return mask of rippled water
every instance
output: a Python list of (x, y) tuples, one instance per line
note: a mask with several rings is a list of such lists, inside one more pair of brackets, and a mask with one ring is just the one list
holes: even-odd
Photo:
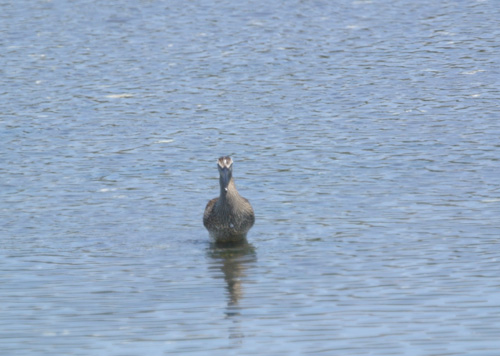
[[(73, 1), (53, 1), (0, 2), (0, 94), (2, 105), (0, 120), (0, 235), (0, 349), (8, 355), (160, 355), (164, 354), (271, 355), (498, 355), (500, 325), (500, 118), (498, 105), (500, 97), (500, 8), (495, 1), (267, 1)], [(218, 194), (216, 158), (223, 154), (233, 155), (237, 187), (253, 203), (257, 220), (246, 245), (227, 248), (212, 246), (200, 220), (206, 202)]]

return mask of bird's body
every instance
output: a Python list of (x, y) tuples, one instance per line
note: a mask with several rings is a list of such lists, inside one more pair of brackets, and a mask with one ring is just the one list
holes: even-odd
[(228, 156), (224, 157), (220, 157), (218, 161), (218, 167), (220, 175), (220, 196), (209, 201), (205, 209), (203, 220), (204, 225), (207, 229), (213, 239), (217, 242), (232, 242), (245, 240), (247, 232), (253, 225), (255, 221), (255, 217), (253, 209), (248, 200), (239, 195), (232, 177), (232, 159)]

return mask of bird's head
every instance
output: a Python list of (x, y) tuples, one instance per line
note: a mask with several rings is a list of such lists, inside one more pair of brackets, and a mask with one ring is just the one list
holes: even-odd
[(230, 183), (232, 176), (232, 168), (233, 162), (230, 156), (223, 156), (218, 159), (218, 170), (220, 175), (220, 179), (221, 189), (222, 189), (226, 192), (227, 192), (229, 183)]

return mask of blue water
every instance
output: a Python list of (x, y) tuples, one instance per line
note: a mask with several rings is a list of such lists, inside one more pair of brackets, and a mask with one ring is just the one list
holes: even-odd
[[(150, 355), (179, 354), (242, 355), (498, 355), (500, 323), (500, 108), (500, 9), (494, 1), (278, 1), (274, 2), (190, 1), (52, 1), (0, 2), (0, 348), (5, 355)], [(244, 246), (223, 248), (212, 245), (201, 221), (206, 202), (218, 194), (216, 159), (222, 155), (232, 155), (237, 189), (252, 202), (257, 220)]]

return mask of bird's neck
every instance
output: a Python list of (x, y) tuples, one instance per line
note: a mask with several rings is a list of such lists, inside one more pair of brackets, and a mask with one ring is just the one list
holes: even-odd
[(221, 202), (227, 203), (229, 204), (235, 201), (237, 201), (241, 198), (237, 190), (233, 179), (231, 177), (231, 179), (227, 187), (227, 191), (222, 187), (221, 186), (220, 193), (220, 198)]

